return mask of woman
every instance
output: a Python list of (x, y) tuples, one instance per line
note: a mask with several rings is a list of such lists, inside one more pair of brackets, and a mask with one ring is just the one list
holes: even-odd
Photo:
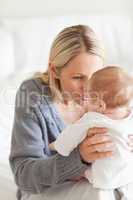
[[(99, 194), (97, 189), (92, 188), (91, 185), (81, 176), (92, 162), (98, 159), (109, 157), (112, 155), (114, 146), (110, 138), (107, 133), (107, 129), (103, 128), (94, 128), (89, 130), (89, 135), (68, 157), (64, 157), (55, 152), (50, 150), (48, 146), (69, 123), (72, 123), (80, 118), (84, 113), (84, 106), (86, 101), (85, 90), (86, 81), (91, 77), (93, 73), (103, 67), (103, 60), (104, 60), (102, 47), (93, 31), (90, 27), (82, 25), (78, 25), (76, 26), (68, 27), (58, 34), (51, 48), (49, 59), (49, 64), (48, 71), (37, 76), (29, 80), (24, 81), (18, 90), (16, 98), (15, 115), (14, 123), (12, 133), (12, 141), (10, 157), (10, 163), (18, 189), (17, 198), (20, 199), (36, 200), (40, 199), (59, 200), (63, 198), (67, 200), (74, 199), (87, 200), (90, 194), (92, 200), (103, 199), (102, 194)], [(109, 194), (111, 199), (115, 199), (115, 195), (111, 191)], [(130, 141), (132, 146), (132, 136)]]

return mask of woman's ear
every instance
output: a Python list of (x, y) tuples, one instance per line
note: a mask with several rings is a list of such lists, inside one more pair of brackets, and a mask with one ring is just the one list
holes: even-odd
[(59, 79), (59, 78), (56, 67), (53, 63), (50, 62), (49, 65), (50, 72), (54, 78)]

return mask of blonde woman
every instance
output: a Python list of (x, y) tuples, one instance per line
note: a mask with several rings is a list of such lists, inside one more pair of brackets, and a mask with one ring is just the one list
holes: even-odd
[[(102, 200), (107, 198), (96, 189), (92, 188), (92, 187), (85, 178), (81, 178), (84, 172), (93, 161), (103, 158), (112, 156), (113, 150), (113, 143), (107, 132), (108, 130), (104, 128), (93, 128), (88, 130), (89, 134), (78, 147), (74, 149), (68, 157), (64, 157), (49, 149), (49, 143), (53, 142), (65, 127), (70, 123), (74, 122), (83, 116), (85, 111), (84, 106), (86, 101), (85, 90), (86, 83), (93, 73), (102, 68), (104, 64), (103, 62), (104, 58), (103, 49), (93, 30), (90, 27), (82, 25), (76, 25), (78, 26), (67, 27), (58, 34), (52, 45), (49, 58), (49, 64), (47, 72), (38, 75), (29, 80), (24, 81), (17, 92), (16, 101), (14, 123), (12, 131), (12, 139), (10, 157), (10, 163), (18, 189), (17, 196), (17, 200), (63, 200), (61, 199), (69, 200), (73, 199), (82, 200)], [(117, 199), (116, 194), (109, 190), (108, 195), (111, 200)], [(133, 136), (130, 136), (131, 143), (129, 145), (132, 147)]]

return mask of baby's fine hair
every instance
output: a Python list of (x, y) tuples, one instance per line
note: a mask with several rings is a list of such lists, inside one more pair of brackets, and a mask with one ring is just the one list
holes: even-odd
[(95, 72), (92, 76), (89, 82), (89, 93), (94, 100), (94, 101), (101, 100), (103, 101), (107, 109), (108, 108), (114, 108), (128, 105), (130, 102), (133, 96), (133, 78), (124, 71), (121, 67), (113, 66), (108, 66), (104, 68)]

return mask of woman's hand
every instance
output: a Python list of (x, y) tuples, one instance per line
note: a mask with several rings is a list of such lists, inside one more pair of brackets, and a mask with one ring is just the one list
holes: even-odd
[(88, 130), (88, 132), (87, 136), (79, 145), (79, 149), (80, 155), (83, 161), (89, 163), (90, 163), (98, 159), (100, 159), (112, 156), (113, 154), (113, 150), (115, 147), (114, 143), (112, 142), (110, 137), (107, 133), (108, 130), (105, 128), (92, 128)]
[(129, 135), (128, 138), (129, 136), (129, 140), (128, 144), (130, 148), (130, 149), (133, 153), (133, 135)]

